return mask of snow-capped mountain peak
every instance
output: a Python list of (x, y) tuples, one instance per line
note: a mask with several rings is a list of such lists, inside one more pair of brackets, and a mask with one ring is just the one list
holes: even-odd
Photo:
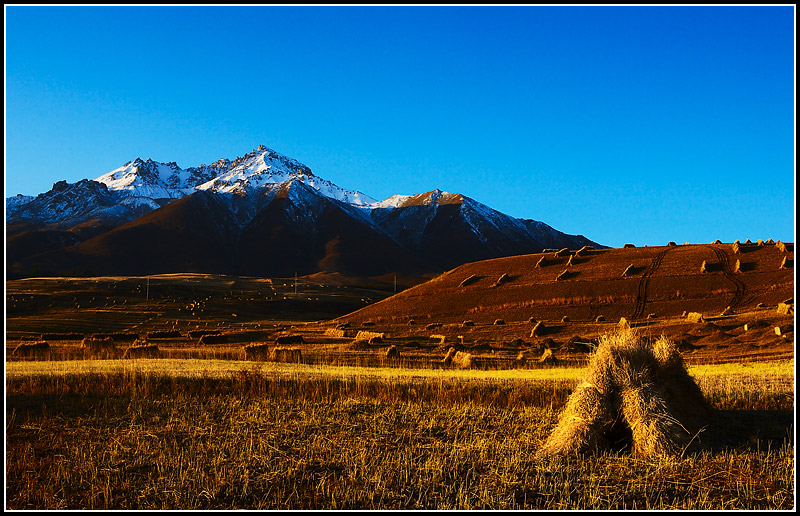
[(260, 144), (257, 149), (233, 161), (228, 171), (203, 184), (197, 186), (197, 190), (208, 190), (220, 193), (242, 193), (265, 186), (290, 181), (299, 181), (316, 190), (323, 195), (348, 204), (363, 205), (377, 202), (361, 192), (343, 189), (332, 183), (313, 174), (310, 168), (295, 160), (282, 155)]
[(259, 145), (256, 149), (232, 161), (223, 157), (210, 165), (182, 169), (175, 162), (163, 163), (137, 158), (112, 171), (97, 177), (95, 181), (105, 184), (110, 191), (119, 193), (124, 197), (144, 197), (152, 199), (176, 199), (201, 190), (223, 193), (245, 194), (267, 186), (290, 181), (300, 181), (323, 195), (348, 204), (359, 206), (375, 203), (375, 199), (357, 191), (343, 189), (332, 183), (313, 174), (310, 168), (294, 159), (285, 156), (263, 145)]

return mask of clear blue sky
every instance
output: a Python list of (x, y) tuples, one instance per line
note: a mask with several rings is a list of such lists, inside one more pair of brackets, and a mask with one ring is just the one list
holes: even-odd
[(69, 7), (5, 6), (5, 195), (45, 193), (57, 180), (93, 179), (137, 157), (176, 162), (183, 168), (240, 156), (262, 143), (307, 165), (319, 176), (378, 199), (436, 189), (462, 193), (509, 215), (542, 221), (562, 231), (611, 246), (743, 240), (769, 239), (795, 241), (794, 6), (754, 7), (254, 7)]

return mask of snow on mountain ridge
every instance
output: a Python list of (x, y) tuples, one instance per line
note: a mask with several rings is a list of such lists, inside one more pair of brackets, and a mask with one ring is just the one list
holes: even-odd
[(358, 191), (342, 189), (329, 181), (315, 176), (308, 167), (260, 144), (256, 149), (232, 161), (223, 158), (210, 165), (181, 169), (175, 162), (161, 163), (148, 159), (144, 161), (139, 158), (99, 177), (94, 180), (106, 184), (110, 191), (122, 192), (127, 195), (156, 199), (163, 198), (180, 198), (199, 190), (207, 190), (219, 193), (244, 193), (267, 185), (297, 180), (313, 188), (324, 195), (349, 204), (362, 205), (376, 202), (376, 200)]

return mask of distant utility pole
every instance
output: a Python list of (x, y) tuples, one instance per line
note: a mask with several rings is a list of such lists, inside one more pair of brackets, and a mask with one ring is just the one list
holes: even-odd
[(397, 292), (397, 279), (395, 274), (394, 277), (394, 292)]
[(149, 302), (149, 289), (150, 279), (148, 276), (147, 280), (146, 293), (146, 298)]
[(294, 293), (297, 294), (297, 273), (295, 273), (294, 280)]

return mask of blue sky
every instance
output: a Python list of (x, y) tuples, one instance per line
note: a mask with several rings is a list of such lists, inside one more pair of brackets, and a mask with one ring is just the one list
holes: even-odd
[(581, 234), (603, 245), (656, 245), (769, 238), (795, 241), (794, 6), (660, 7), (255, 7), (74, 7), (5, 6), (5, 195), (45, 193), (56, 181), (95, 178), (137, 157), (176, 162), (183, 168), (240, 156), (262, 144), (308, 165), (314, 173), (346, 189), (357, 189), (377, 199), (438, 189), (462, 193), (509, 215), (542, 221), (566, 233)]

